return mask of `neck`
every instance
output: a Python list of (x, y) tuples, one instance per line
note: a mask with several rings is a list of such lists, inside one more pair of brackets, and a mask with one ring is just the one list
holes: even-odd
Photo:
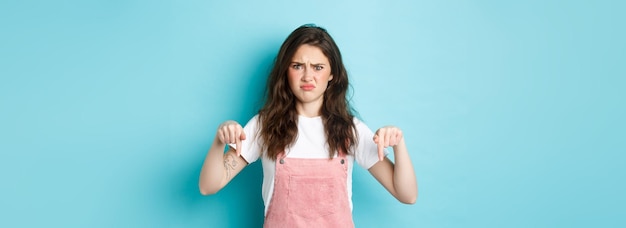
[(307, 117), (316, 117), (321, 115), (321, 107), (323, 103), (323, 98), (318, 100), (306, 103), (298, 102), (296, 104), (296, 110), (298, 114)]

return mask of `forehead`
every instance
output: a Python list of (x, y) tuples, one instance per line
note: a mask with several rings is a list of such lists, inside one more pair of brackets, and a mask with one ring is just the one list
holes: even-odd
[(311, 45), (306, 44), (302, 44), (304, 45), (299, 46), (293, 56), (291, 60), (291, 61), (295, 62), (299, 62), (303, 63), (307, 62), (314, 63), (323, 63), (328, 64), (329, 62), (327, 57), (322, 51), (319, 47)]

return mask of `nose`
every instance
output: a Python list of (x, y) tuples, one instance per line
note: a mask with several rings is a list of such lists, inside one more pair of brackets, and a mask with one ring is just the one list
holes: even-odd
[(313, 74), (312, 69), (310, 69), (307, 67), (305, 67), (303, 73), (301, 80), (307, 82), (312, 80), (313, 78)]

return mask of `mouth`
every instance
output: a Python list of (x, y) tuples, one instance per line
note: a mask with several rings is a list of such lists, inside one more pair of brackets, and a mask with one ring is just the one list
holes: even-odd
[(300, 86), (301, 89), (306, 91), (310, 91), (314, 89), (316, 87), (313, 85), (304, 85)]

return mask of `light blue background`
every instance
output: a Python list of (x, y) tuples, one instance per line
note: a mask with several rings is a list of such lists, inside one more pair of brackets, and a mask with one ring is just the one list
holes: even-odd
[(256, 112), (269, 67), (283, 39), (300, 24), (313, 23), (326, 27), (339, 44), (352, 81), (355, 107), (366, 123), (373, 129), (392, 123), (403, 128), (418, 178), (419, 196), (416, 205), (404, 205), (394, 200), (364, 169), (354, 169), (354, 219), (358, 227), (557, 227), (617, 227), (626, 225), (625, 169), (626, 135), (626, 87), (625, 4), (621, 1), (299, 1), (59, 1), (1, 1), (0, 6), (0, 227), (254, 227), (262, 224), (261, 175), (260, 163), (254, 163), (217, 195), (202, 197), (196, 189), (201, 164), (219, 123), (230, 118), (244, 123)]

